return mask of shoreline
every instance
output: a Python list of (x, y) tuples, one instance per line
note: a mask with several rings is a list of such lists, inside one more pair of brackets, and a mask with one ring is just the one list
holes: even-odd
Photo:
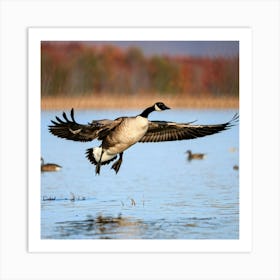
[(92, 97), (86, 96), (82, 97), (43, 97), (41, 100), (41, 110), (56, 110), (76, 108), (77, 109), (133, 109), (144, 108), (156, 102), (160, 101), (171, 107), (180, 109), (184, 108), (189, 109), (239, 109), (239, 99), (236, 97), (225, 97), (215, 98), (217, 97), (202, 98), (186, 97), (181, 95), (175, 96), (159, 96), (153, 95), (147, 96), (137, 95), (133, 96), (109, 95), (103, 94), (105, 95), (99, 95)]

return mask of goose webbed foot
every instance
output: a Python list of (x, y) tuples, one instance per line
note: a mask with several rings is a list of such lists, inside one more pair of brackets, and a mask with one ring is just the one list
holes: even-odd
[(96, 175), (100, 175), (100, 163), (97, 163), (96, 166), (95, 171)]
[(119, 155), (119, 159), (113, 164), (111, 168), (115, 170), (116, 174), (117, 174), (119, 170), (122, 163), (122, 159), (123, 153), (120, 153)]

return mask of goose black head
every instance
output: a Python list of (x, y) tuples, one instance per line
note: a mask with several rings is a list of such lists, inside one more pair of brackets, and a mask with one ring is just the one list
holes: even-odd
[(150, 113), (154, 111), (161, 111), (169, 109), (171, 109), (165, 105), (165, 104), (161, 102), (158, 102), (156, 103), (152, 106), (145, 109), (140, 115), (141, 116), (147, 118)]
[(170, 109), (170, 108), (165, 105), (165, 104), (161, 102), (158, 102), (154, 104), (154, 108), (156, 111), (160, 111)]

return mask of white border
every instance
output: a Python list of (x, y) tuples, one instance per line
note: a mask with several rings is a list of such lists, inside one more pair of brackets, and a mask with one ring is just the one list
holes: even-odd
[[(251, 30), (247, 28), (167, 28), (142, 28), (29, 28), (28, 36), (29, 92), (29, 129), (29, 156), (29, 252), (36, 252), (249, 252), (251, 248), (251, 218), (252, 155), (251, 151), (252, 135), (252, 91), (251, 87), (252, 81), (252, 63)], [(40, 155), (40, 47), (41, 41), (93, 41), (112, 41), (155, 40), (168, 41), (177, 40), (182, 41), (227, 40), (240, 42), (240, 167), (240, 240), (108, 240), (40, 240), (40, 188), (40, 172), (38, 168)]]
[[(0, 5), (0, 113), (0, 143), (1, 147), (0, 168), (0, 280), (14, 280), (65, 279), (69, 280), (84, 279), (118, 279), (122, 280), (141, 279), (165, 279), (220, 280), (230, 279), (279, 280), (280, 246), (279, 154), (280, 102), (279, 92), (280, 60), (279, 54), (280, 44), (280, 4), (278, 0), (245, 0), (241, 1), (231, 0), (218, 1), (214, 0), (156, 1), (109, 1), (105, 0), (99, 1), (57, 1), (1, 0)], [(27, 250), (27, 135), (27, 28), (33, 26), (92, 26), (184, 26), (251, 27), (253, 34), (253, 144), (253, 241), (251, 253), (227, 253), (215, 254), (210, 253), (164, 254), (103, 254), (86, 253), (77, 254), (30, 254)]]

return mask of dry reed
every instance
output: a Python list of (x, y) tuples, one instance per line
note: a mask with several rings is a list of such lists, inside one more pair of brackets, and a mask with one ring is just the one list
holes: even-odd
[(91, 96), (86, 95), (81, 97), (43, 97), (41, 100), (41, 110), (58, 110), (62, 109), (67, 110), (72, 108), (79, 109), (125, 109), (129, 108), (136, 109), (140, 108), (141, 109), (151, 105), (158, 101), (162, 101), (163, 102), (172, 108), (182, 108), (205, 109), (234, 109), (239, 107), (239, 99), (236, 97), (205, 97), (201, 98), (176, 96), (143, 95), (128, 96), (126, 95), (117, 95), (101, 94), (103, 95)]

